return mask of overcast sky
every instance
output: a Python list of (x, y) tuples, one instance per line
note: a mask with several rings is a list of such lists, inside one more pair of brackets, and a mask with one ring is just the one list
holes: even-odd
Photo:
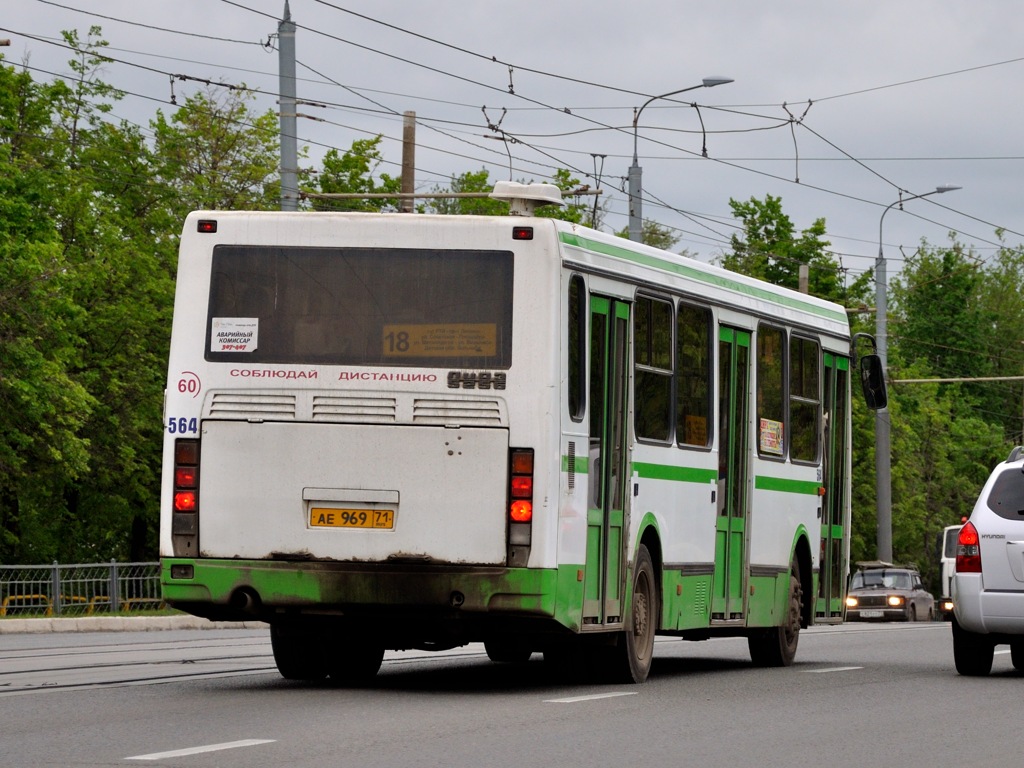
[[(546, 181), (555, 168), (568, 168), (579, 178), (600, 176), (606, 231), (627, 226), (625, 179), (633, 154), (633, 111), (649, 98), (697, 84), (710, 75), (732, 78), (735, 82), (651, 102), (638, 118), (638, 156), (643, 169), (644, 215), (674, 229), (684, 247), (708, 261), (720, 254), (737, 228), (728, 201), (777, 196), (799, 232), (824, 217), (832, 252), (853, 275), (872, 268), (879, 246), (879, 225), (887, 205), (949, 183), (964, 189), (915, 201), (884, 215), (883, 242), (892, 270), (924, 239), (944, 244), (950, 231), (986, 259), (997, 247), (996, 227), (1011, 247), (1024, 243), (1023, 168), (1024, 13), (1018, 0), (976, 0), (966, 3), (913, 0), (726, 0), (691, 4), (677, 0), (487, 2), (483, 0), (289, 0), (296, 31), (299, 98), (320, 104), (300, 106), (299, 143), (308, 147), (312, 166), (329, 147), (348, 148), (353, 140), (383, 134), (384, 172), (400, 175), (403, 111), (417, 114), (416, 189), (427, 191), (466, 171), (489, 170), (491, 179)], [(254, 109), (276, 110), (278, 56), (273, 39), (285, 0), (10, 0), (0, 16), (8, 64), (27, 62), (38, 81), (68, 74), (69, 51), (57, 45), (61, 31), (101, 26), (112, 58), (103, 79), (130, 94), (112, 110), (114, 116), (146, 127), (159, 108), (168, 114), (205, 81), (245, 84), (260, 91)], [(498, 141), (500, 131), (518, 143)]]

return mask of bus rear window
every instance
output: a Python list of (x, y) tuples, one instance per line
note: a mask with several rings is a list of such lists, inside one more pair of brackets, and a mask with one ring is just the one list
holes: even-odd
[(294, 248), (217, 245), (214, 250), (207, 324), (206, 360), (227, 362), (482, 368), (509, 368), (511, 361), (513, 258), (511, 251), (345, 248)]

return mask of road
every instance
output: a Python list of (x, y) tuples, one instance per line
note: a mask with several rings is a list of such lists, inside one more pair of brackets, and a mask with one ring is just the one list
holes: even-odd
[(285, 681), (276, 675), (266, 630), (228, 630), (16, 635), (0, 635), (0, 764), (15, 768), (140, 765), (229, 768), (274, 766), (390, 768), (405, 766), (485, 766), (489, 768), (566, 765), (619, 766), (787, 766), (820, 763), (830, 766), (1017, 766), (1022, 674), (1012, 669), (1006, 647), (998, 648), (992, 677), (963, 679), (953, 669), (949, 624), (922, 623), (914, 625), (849, 625), (803, 631), (796, 664), (788, 669), (752, 668), (743, 640), (727, 639), (696, 643), (659, 638), (651, 679), (643, 686), (569, 684), (552, 675), (538, 654), (526, 665), (493, 665), (478, 645), (440, 654), (388, 653), (374, 688), (350, 690)]

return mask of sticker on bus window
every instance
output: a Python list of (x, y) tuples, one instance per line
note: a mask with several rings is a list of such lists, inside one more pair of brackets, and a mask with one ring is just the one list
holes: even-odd
[(256, 351), (258, 344), (258, 318), (212, 318), (212, 324), (210, 346), (211, 352), (237, 352), (244, 353)]
[(760, 453), (778, 455), (783, 455), (783, 422), (763, 418), (760, 419), (759, 440)]
[(382, 354), (386, 357), (494, 357), (497, 352), (497, 326), (492, 323), (464, 324), (392, 324), (383, 326), (382, 337)]

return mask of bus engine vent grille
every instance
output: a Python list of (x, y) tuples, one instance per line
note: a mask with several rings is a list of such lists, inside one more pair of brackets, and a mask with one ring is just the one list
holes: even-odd
[(501, 404), (496, 400), (480, 399), (416, 398), (413, 403), (413, 423), (436, 425), (454, 424), (463, 425), (500, 426), (503, 422)]
[(334, 396), (320, 395), (314, 396), (312, 406), (312, 420), (316, 422), (357, 423), (396, 423), (396, 398), (369, 394), (356, 396)]
[(211, 399), (207, 416), (214, 418), (293, 421), (296, 417), (296, 399), (294, 395), (274, 394), (264, 394), (216, 392)]

